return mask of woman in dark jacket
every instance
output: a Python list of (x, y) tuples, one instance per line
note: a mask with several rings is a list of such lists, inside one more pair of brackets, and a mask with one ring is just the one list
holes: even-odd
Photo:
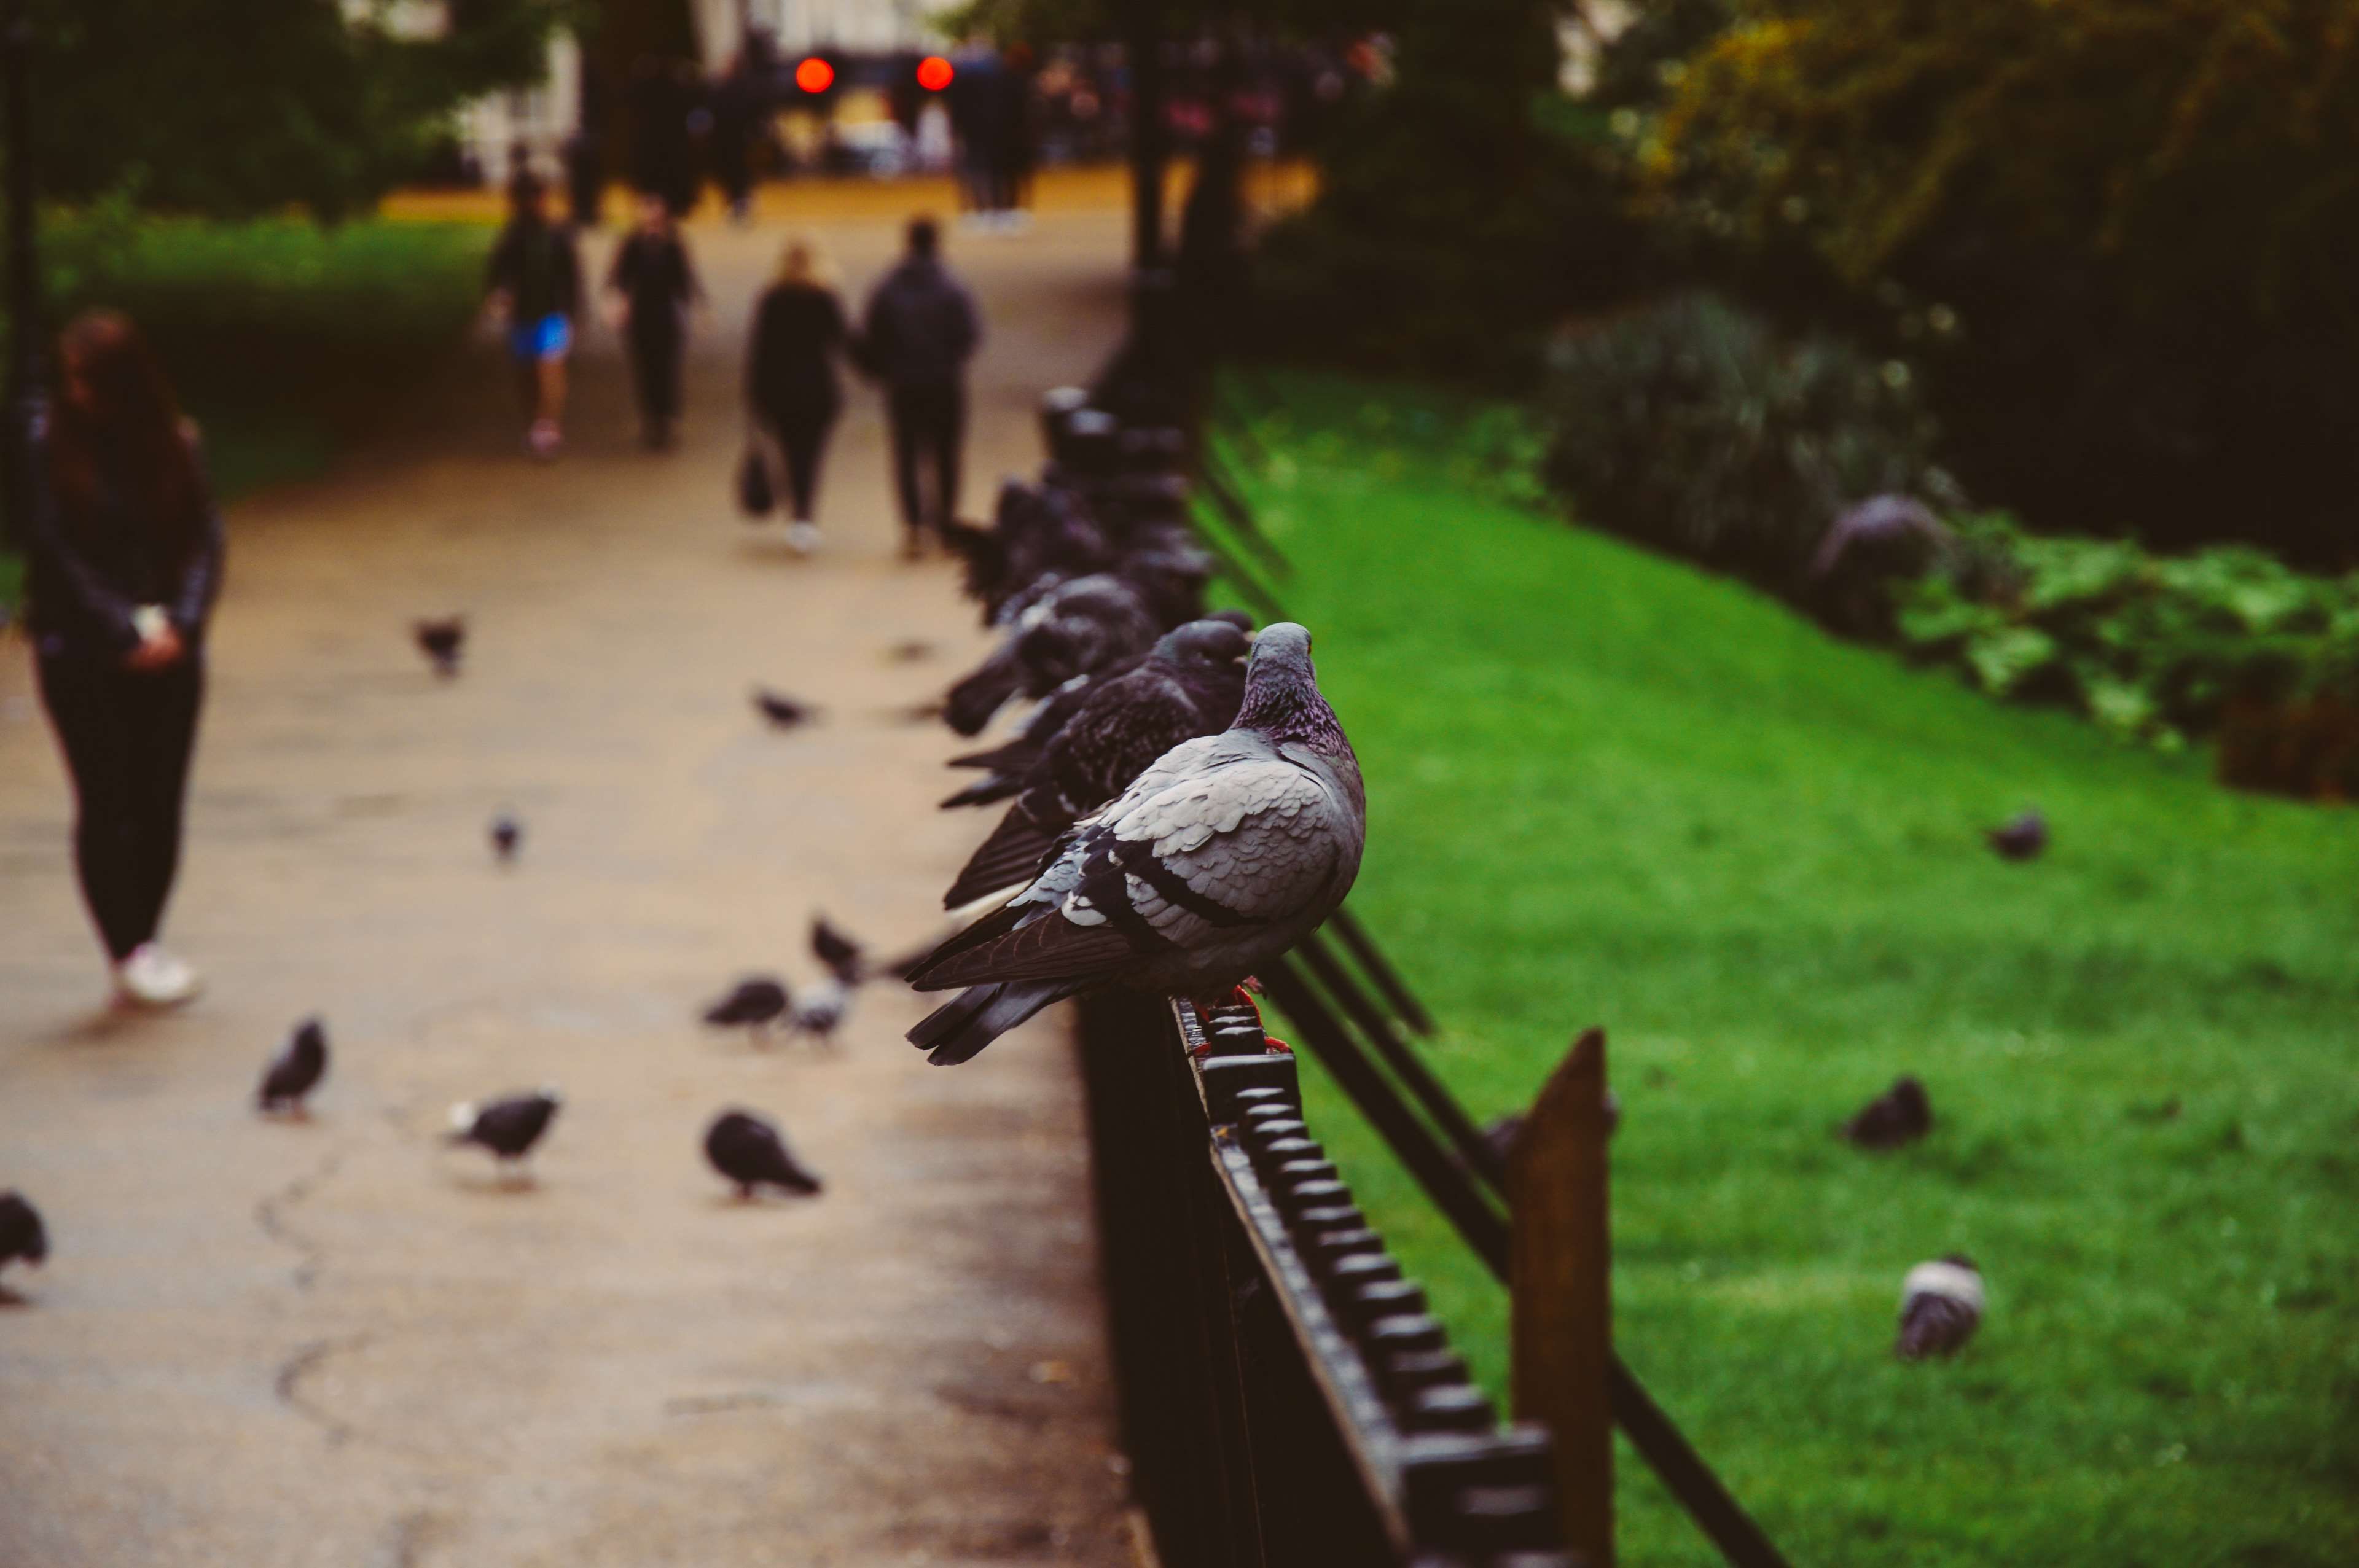
[(775, 477), (782, 462), (786, 483), (772, 488), (784, 491), (792, 509), (788, 540), (798, 550), (809, 552), (820, 540), (812, 516), (821, 458), (842, 402), (835, 359), (852, 349), (845, 316), (823, 257), (810, 242), (797, 238), (786, 246), (777, 279), (758, 302), (752, 333), (745, 391), (757, 442)]
[(687, 313), (704, 297), (696, 272), (669, 205), (658, 196), (641, 197), (639, 225), (618, 245), (606, 286), (626, 342), (642, 421), (644, 444), (656, 450), (669, 448), (680, 409), (680, 375)]
[(119, 996), (132, 1004), (165, 1008), (190, 1000), (200, 987), (194, 971), (155, 942), (178, 862), (184, 795), (202, 690), (204, 633), (221, 577), (224, 538), (191, 427), (181, 419), (170, 387), (137, 330), (121, 314), (95, 310), (75, 319), (60, 337), (58, 405), (35, 446), (35, 503), (28, 523), (28, 623), (35, 643), (38, 682), (77, 792), (76, 857), (82, 892), (113, 962)]

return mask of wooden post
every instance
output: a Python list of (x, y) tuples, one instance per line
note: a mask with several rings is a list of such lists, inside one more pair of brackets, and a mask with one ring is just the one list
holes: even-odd
[(1585, 1568), (1609, 1568), (1613, 1561), (1613, 1449), (1607, 1379), (1612, 1353), (1604, 1032), (1594, 1027), (1582, 1033), (1528, 1111), (1509, 1157), (1509, 1194), (1512, 1208), (1511, 1324), (1513, 1402), (1516, 1417), (1543, 1423), (1551, 1433), (1567, 1543)]

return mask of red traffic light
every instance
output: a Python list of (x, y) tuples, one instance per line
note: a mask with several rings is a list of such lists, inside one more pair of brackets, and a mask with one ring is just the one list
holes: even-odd
[(811, 94), (825, 93), (833, 83), (836, 74), (833, 66), (826, 59), (814, 56), (800, 60), (794, 72), (794, 82), (802, 92)]
[(951, 61), (941, 56), (931, 56), (922, 59), (916, 68), (916, 80), (919, 86), (927, 92), (940, 92), (947, 88), (954, 79), (954, 70)]

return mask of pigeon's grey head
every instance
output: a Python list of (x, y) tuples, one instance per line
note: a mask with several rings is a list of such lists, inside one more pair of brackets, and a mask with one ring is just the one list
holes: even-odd
[(1190, 622), (1164, 634), (1154, 649), (1157, 659), (1174, 664), (1198, 661), (1219, 665), (1245, 658), (1254, 640), (1248, 633), (1226, 620), (1206, 619)]
[(1350, 747), (1332, 711), (1318, 689), (1310, 654), (1311, 633), (1299, 623), (1282, 622), (1265, 626), (1255, 638), (1247, 669), (1245, 697), (1234, 728), (1258, 731), (1275, 743), (1297, 742), (1327, 754), (1350, 755)]

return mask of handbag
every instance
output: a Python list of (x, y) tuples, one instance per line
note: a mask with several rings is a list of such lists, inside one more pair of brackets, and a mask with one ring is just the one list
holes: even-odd
[(751, 519), (765, 516), (772, 511), (775, 502), (768, 468), (757, 445), (749, 444), (741, 460), (736, 480), (737, 496), (741, 508)]

